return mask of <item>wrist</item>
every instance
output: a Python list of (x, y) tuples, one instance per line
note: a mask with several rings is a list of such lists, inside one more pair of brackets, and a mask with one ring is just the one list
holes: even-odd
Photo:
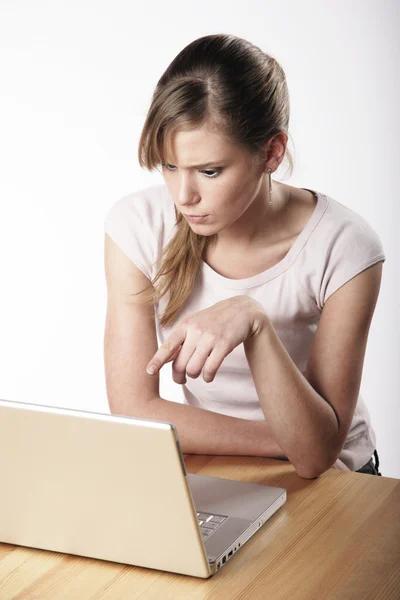
[(257, 302), (257, 306), (254, 314), (252, 331), (252, 337), (257, 337), (265, 330), (271, 327), (271, 323), (269, 319), (262, 306)]

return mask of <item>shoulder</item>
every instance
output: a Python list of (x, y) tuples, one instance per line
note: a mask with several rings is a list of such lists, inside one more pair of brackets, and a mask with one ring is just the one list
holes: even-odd
[(166, 213), (171, 214), (167, 211), (168, 201), (168, 192), (165, 185), (153, 185), (133, 192), (116, 200), (108, 210), (104, 219), (104, 230), (133, 262), (145, 273), (148, 278), (153, 276), (153, 266), (167, 234), (166, 223)]
[(164, 212), (167, 199), (167, 191), (165, 185), (153, 185), (137, 190), (114, 201), (107, 213), (106, 220), (112, 214), (124, 214), (124, 216), (128, 216), (134, 214), (151, 216), (153, 214), (162, 213)]
[(345, 283), (365, 269), (385, 259), (385, 255), (382, 243), (378, 234), (365, 217), (329, 196), (321, 194), (321, 204), (319, 216), (303, 250), (300, 263), (304, 270), (304, 287), (306, 292), (315, 299), (317, 306), (321, 309), (330, 295)]
[(328, 241), (326, 242), (345, 242), (349, 243), (363, 240), (368, 243), (371, 242), (381, 245), (381, 241), (379, 235), (366, 218), (357, 212), (328, 195), (322, 195), (326, 200), (324, 210), (315, 236), (320, 243), (320, 237)]
[(112, 237), (112, 233), (118, 235), (135, 236), (141, 238), (147, 237), (155, 243), (163, 245), (175, 223), (174, 205), (165, 184), (159, 184), (140, 189), (118, 199), (111, 206), (104, 217), (104, 231)]

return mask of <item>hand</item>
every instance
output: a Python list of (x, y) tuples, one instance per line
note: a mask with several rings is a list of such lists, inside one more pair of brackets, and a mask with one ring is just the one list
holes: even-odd
[(172, 331), (167, 339), (160, 347), (149, 363), (146, 370), (148, 374), (151, 366), (155, 367), (154, 375), (166, 363), (172, 361), (172, 372), (174, 381), (181, 384), (186, 383), (185, 373), (192, 378), (197, 378), (200, 374), (204, 365), (203, 380), (208, 383), (213, 380), (225, 357), (238, 345), (257, 333), (266, 315), (261, 304), (248, 296), (238, 295), (219, 302), (208, 308), (186, 316)]

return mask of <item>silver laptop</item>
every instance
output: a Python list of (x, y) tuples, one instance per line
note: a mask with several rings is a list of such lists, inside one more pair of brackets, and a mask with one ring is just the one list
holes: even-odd
[(0, 400), (0, 478), (2, 489), (0, 496), (0, 542), (77, 555), (204, 578), (214, 575), (286, 501), (286, 489), (190, 473), (186, 471), (175, 426), (171, 423), (10, 401)]

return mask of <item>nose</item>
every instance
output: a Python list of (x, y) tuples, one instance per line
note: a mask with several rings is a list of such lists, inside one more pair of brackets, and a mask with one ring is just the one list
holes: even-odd
[(193, 183), (188, 176), (183, 175), (178, 178), (176, 193), (175, 195), (176, 199), (177, 207), (183, 212), (187, 212), (191, 205), (196, 205), (200, 201), (200, 197)]

